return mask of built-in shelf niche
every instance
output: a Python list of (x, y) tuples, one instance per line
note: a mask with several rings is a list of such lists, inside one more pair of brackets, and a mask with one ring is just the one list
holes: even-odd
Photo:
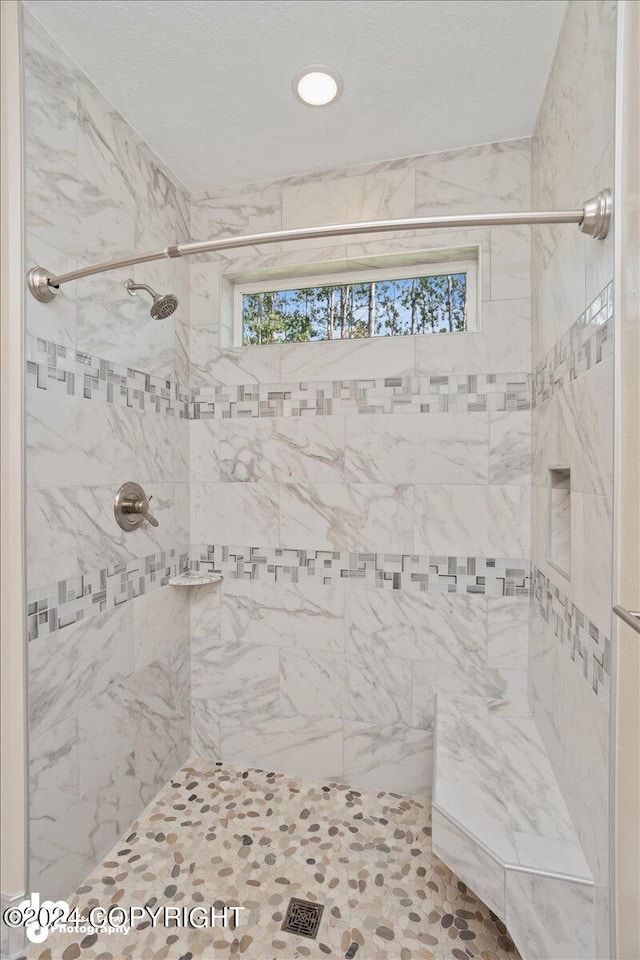
[(550, 564), (566, 578), (570, 580), (571, 570), (571, 477), (570, 468), (566, 467), (549, 468), (548, 481), (548, 536), (547, 559)]

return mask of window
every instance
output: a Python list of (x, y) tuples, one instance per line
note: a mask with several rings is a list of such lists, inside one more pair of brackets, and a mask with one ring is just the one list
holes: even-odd
[(477, 275), (476, 262), (456, 262), (383, 271), (370, 271), (368, 275), (349, 273), (327, 277), (300, 278), (293, 282), (280, 281), (238, 285), (236, 289), (236, 309), (241, 312), (242, 344), (267, 344), (463, 332), (476, 329)]

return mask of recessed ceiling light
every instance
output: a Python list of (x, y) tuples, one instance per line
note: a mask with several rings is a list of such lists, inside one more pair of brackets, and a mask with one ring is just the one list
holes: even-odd
[(342, 79), (336, 71), (320, 65), (315, 65), (306, 67), (298, 73), (294, 79), (292, 86), (294, 94), (304, 103), (313, 106), (322, 106), (330, 104), (339, 98), (343, 89)]

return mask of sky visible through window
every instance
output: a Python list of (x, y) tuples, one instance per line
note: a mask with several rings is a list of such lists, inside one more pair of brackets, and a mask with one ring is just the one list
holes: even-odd
[(265, 344), (283, 342), (298, 342), (456, 332), (467, 330), (467, 273), (457, 273), (422, 277), (249, 293), (243, 294), (243, 343), (248, 344)]

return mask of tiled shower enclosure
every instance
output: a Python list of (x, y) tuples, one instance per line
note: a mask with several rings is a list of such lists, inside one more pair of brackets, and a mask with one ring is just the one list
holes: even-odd
[[(607, 950), (612, 440), (612, 244), (591, 244), (571, 228), (502, 226), (411, 233), (315, 246), (308, 241), (135, 267), (134, 279), (177, 293), (181, 306), (169, 319), (155, 320), (123, 287), (129, 273), (119, 270), (66, 285), (51, 305), (27, 299), (27, 501), (31, 888), (54, 898), (70, 895), (189, 758), (349, 785), (350, 789), (403, 794), (428, 803), (431, 787), (435, 696), (478, 697), (530, 704), (595, 880), (600, 957)], [(576, 206), (611, 180), (615, 3), (574, 1), (569, 7), (534, 137), (190, 195), (27, 11), (24, 17), (27, 261), (58, 271), (170, 243), (339, 221)], [(228, 290), (242, 278), (304, 277), (315, 270), (381, 269), (391, 262), (419, 263), (439, 250), (477, 261), (481, 327), (476, 333), (241, 347), (234, 343)], [(546, 522), (548, 469), (571, 467), (573, 516), (570, 580), (547, 563)], [(152, 496), (159, 525), (124, 534), (112, 517), (115, 491), (134, 479)], [(189, 567), (223, 572), (222, 582), (188, 589), (168, 585), (168, 578)], [(592, 94), (581, 114), (574, 98), (578, 83)], [(570, 68), (576, 57), (586, 66), (578, 79)]]

